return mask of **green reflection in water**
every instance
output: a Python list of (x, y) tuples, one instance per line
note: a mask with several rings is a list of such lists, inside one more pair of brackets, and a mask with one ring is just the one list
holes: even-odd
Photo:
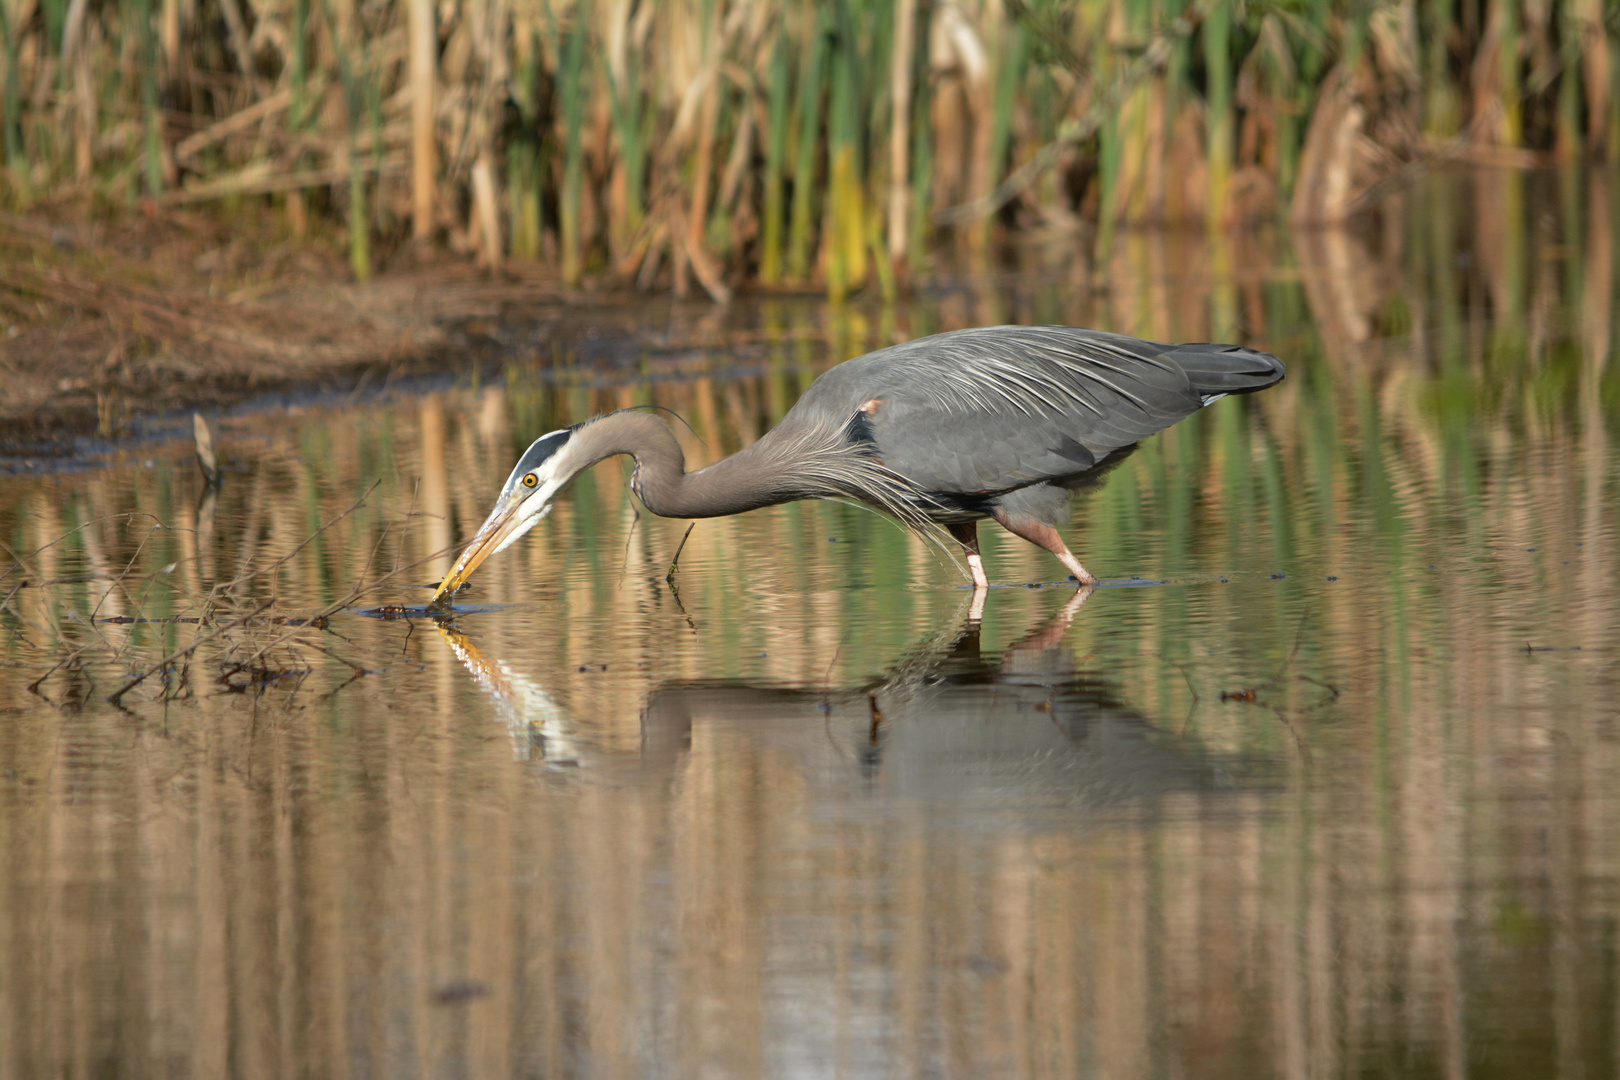
[[(988, 282), (949, 276), (889, 312), (774, 298), (755, 307), (579, 311), (493, 381), (429, 397), (222, 420), (219, 441), (231, 472), (216, 500), (201, 499), (187, 446), (164, 447), (84, 474), (12, 479), (0, 494), (0, 534), (28, 563), (5, 580), (0, 695), (0, 1070), (15, 1073), (866, 1075), (1613, 1076), (1617, 1071), (1620, 766), (1610, 191), (1599, 176), (1440, 178), (1402, 194), (1380, 231), (1242, 235), (1211, 255), (1200, 234), (1121, 236), (1105, 266), (1036, 261)], [(678, 597), (662, 581), (685, 524), (634, 514), (623, 466), (600, 467), (526, 540), (488, 563), (454, 629), (349, 616), (270, 652), (291, 674), (248, 684), (228, 671), (278, 627), (210, 646), (112, 708), (100, 700), (131, 671), (199, 638), (197, 623), (90, 622), (88, 618), (191, 615), (211, 589), (307, 611), (468, 535), (521, 447), (540, 433), (624, 403), (659, 403), (691, 421), (688, 454), (699, 463), (757, 438), (827, 364), (901, 334), (1036, 316), (1184, 341), (1238, 335), (1288, 358), (1289, 381), (1254, 399), (1226, 401), (1144, 446), (1075, 515), (1072, 546), (1118, 586), (1073, 609), (1055, 563), (1021, 542), (984, 537), (995, 590), (975, 627), (958, 572), (882, 519), (843, 505), (800, 504), (699, 524), (682, 556)], [(378, 491), (268, 576), (230, 583), (286, 554), (380, 479)], [(426, 563), (377, 600), (421, 602)], [(606, 353), (582, 329), (593, 321), (632, 348)]]

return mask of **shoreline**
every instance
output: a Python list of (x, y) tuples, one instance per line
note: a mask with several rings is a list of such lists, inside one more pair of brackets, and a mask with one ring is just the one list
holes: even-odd
[(0, 214), (0, 372), (7, 390), (0, 402), (0, 475), (54, 471), (109, 452), (195, 410), (214, 414), (263, 397), (320, 398), (418, 379), (456, 376), (486, 365), (501, 345), (478, 332), (475, 325), (516, 307), (535, 317), (580, 306), (623, 302), (615, 291), (563, 290), (540, 265), (511, 264), (493, 275), (454, 255), (431, 249), (401, 249), (390, 267), (366, 283), (355, 282), (339, 252), (317, 238), (294, 243), (279, 237), (268, 214), (246, 213), (227, 221), (215, 215), (156, 211), (103, 217)]

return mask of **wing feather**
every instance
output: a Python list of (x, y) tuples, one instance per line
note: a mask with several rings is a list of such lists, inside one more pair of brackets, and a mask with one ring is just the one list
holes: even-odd
[(867, 429), (884, 465), (925, 491), (974, 495), (1004, 491), (1034, 483), (1080, 477), (1116, 453), (1173, 424), (1220, 396), (1262, 389), (1283, 378), (1283, 365), (1269, 354), (1227, 345), (1172, 345), (1077, 328), (1057, 326), (1003, 326), (945, 333), (883, 349), (839, 365), (817, 380), (794, 411), (824, 412), (842, 424), (867, 402), (877, 401)]

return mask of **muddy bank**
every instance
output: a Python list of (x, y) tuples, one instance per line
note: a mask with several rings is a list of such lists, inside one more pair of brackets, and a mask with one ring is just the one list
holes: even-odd
[(193, 408), (216, 409), (268, 391), (385, 385), (405, 377), (468, 371), (509, 351), (492, 327), (506, 312), (521, 308), (525, 324), (538, 327), (592, 309), (625, 305), (623, 296), (562, 290), (540, 267), (517, 264), (495, 277), (438, 251), (404, 250), (371, 282), (355, 283), (337, 244), (281, 237), (269, 215), (220, 216), (159, 211), (99, 217), (61, 214), (0, 215), (0, 369), (7, 390), (0, 402), (0, 456), (11, 468), (60, 455), (74, 439), (91, 436), (110, 442), (134, 433), (144, 419)]

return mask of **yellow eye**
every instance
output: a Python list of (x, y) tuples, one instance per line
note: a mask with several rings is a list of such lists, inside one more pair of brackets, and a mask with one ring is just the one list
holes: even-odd
[(537, 475), (532, 472), (527, 474), (522, 478), (522, 482), (525, 487), (533, 488), (537, 485), (538, 481)]

